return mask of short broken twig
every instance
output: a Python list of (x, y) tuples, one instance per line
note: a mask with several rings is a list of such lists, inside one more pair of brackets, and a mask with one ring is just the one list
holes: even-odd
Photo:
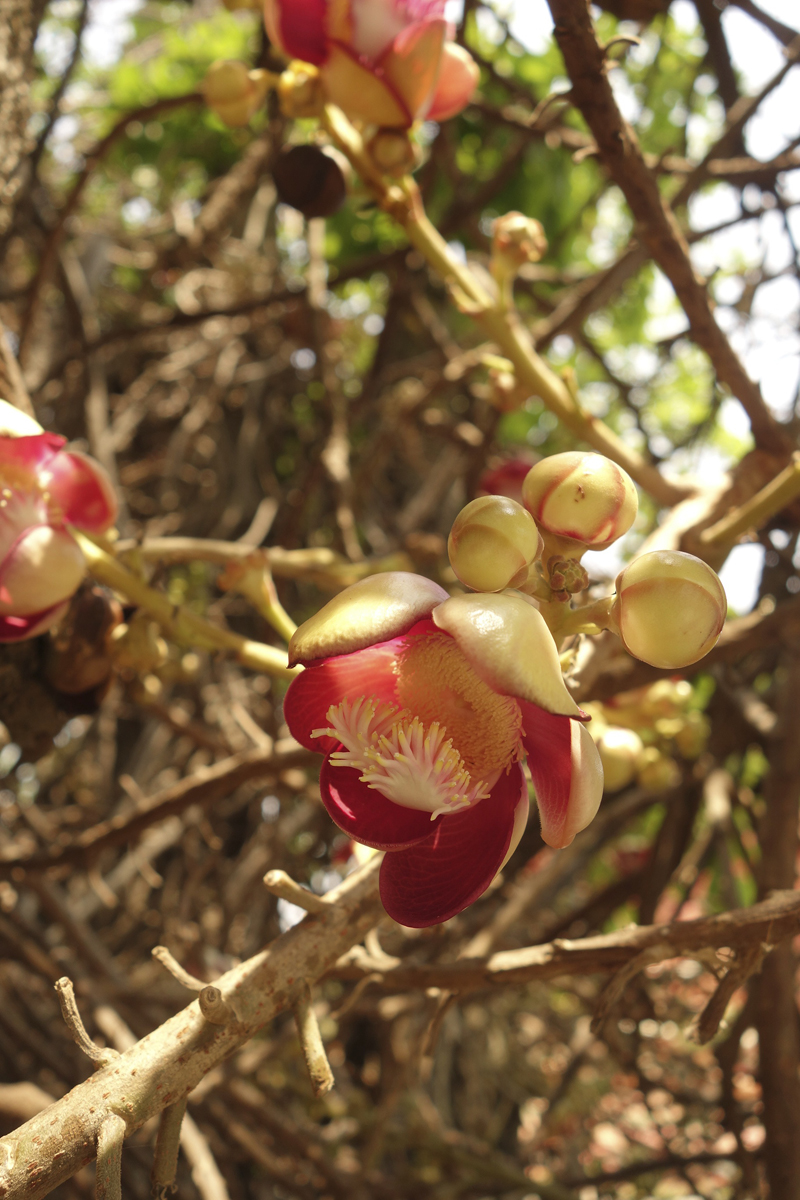
[(84, 1025), (77, 1006), (72, 980), (65, 976), (57, 981), (54, 986), (59, 998), (63, 1018), (75, 1042), (91, 1061), (98, 1066), (104, 1066), (120, 1056), (116, 1049), (99, 1047), (90, 1037)]
[(334, 1076), (324, 1048), (318, 1022), (314, 1011), (309, 983), (304, 983), (299, 996), (294, 1006), (294, 1014), (302, 1050), (314, 1093), (318, 1097), (324, 1095), (334, 1086)]

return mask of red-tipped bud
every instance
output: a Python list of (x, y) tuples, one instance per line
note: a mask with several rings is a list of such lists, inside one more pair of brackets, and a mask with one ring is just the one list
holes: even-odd
[(246, 125), (265, 99), (269, 86), (269, 75), (263, 70), (250, 71), (245, 63), (234, 60), (217, 60), (210, 65), (201, 89), (207, 104), (225, 124), (232, 128)]
[(615, 614), (623, 644), (631, 655), (658, 668), (675, 669), (690, 665), (704, 656), (715, 645), (724, 624), (727, 608), (725, 592), (717, 574), (702, 560), (683, 552), (662, 550), (643, 554), (631, 563), (617, 576)]
[(529, 569), (541, 551), (541, 540), (534, 520), (524, 508), (513, 500), (500, 496), (483, 496), (471, 502), (461, 510), (452, 527), (448, 541), (448, 552), (452, 568), (462, 583), (476, 591), (493, 592), (520, 585), (527, 578)]
[(638, 509), (638, 498), (634, 484), (626, 472), (610, 459), (595, 453), (567, 452), (544, 458), (530, 470), (523, 484), (523, 500), (540, 528), (560, 537), (569, 538), (593, 550), (604, 549), (624, 534), (632, 525)]

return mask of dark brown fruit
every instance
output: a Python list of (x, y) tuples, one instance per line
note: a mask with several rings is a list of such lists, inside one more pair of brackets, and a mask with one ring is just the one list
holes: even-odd
[(298, 210), (308, 218), (331, 216), (340, 209), (346, 197), (346, 182), (342, 171), (336, 161), (321, 148), (310, 145), (301, 145), (282, 152), (273, 170), (273, 176), (280, 201)]

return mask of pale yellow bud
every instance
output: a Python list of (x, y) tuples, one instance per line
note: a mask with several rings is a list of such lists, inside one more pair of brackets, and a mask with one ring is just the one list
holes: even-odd
[(638, 781), (641, 786), (649, 791), (658, 792), (664, 791), (678, 786), (681, 781), (681, 772), (676, 762), (663, 754), (656, 747), (648, 747), (642, 752), (638, 773)]
[(640, 555), (622, 571), (616, 581), (617, 596), (614, 612), (623, 644), (631, 655), (658, 668), (675, 669), (692, 664), (704, 656), (715, 644), (724, 624), (727, 608), (725, 592), (716, 573), (702, 560), (682, 552), (661, 550)]
[(496, 262), (503, 274), (511, 270), (516, 274), (520, 267), (527, 263), (539, 262), (547, 251), (547, 240), (540, 222), (517, 211), (512, 211), (496, 219), (492, 228), (492, 268), (494, 273)]
[[(605, 792), (611, 793), (621, 790), (634, 780), (644, 749), (641, 739), (632, 729), (608, 726), (600, 729), (595, 740), (603, 767)], [(593, 732), (589, 725), (589, 733)]]
[(415, 170), (420, 162), (420, 149), (410, 138), (407, 131), (402, 129), (380, 128), (367, 144), (367, 150), (374, 163), (383, 174), (399, 178)]
[(521, 584), (527, 577), (529, 569), (541, 551), (541, 541), (534, 519), (521, 505), (505, 496), (489, 495), (474, 500), (462, 509), (452, 527), (448, 541), (448, 552), (452, 568), (462, 583), (476, 591), (494, 592)]
[(250, 71), (245, 63), (234, 60), (216, 60), (208, 69), (202, 89), (207, 105), (229, 127), (245, 126), (263, 102), (269, 89), (269, 74), (262, 70)]
[(690, 760), (696, 760), (705, 749), (710, 733), (710, 723), (705, 714), (696, 709), (686, 714), (681, 728), (675, 735), (674, 739), (676, 747), (683, 758)]
[(638, 497), (633, 482), (623, 469), (606, 457), (594, 453), (566, 452), (544, 458), (531, 469), (523, 483), (523, 501), (540, 527), (555, 535), (571, 539), (595, 550), (607, 547), (626, 532), (634, 521), (638, 508)]
[(315, 66), (294, 59), (280, 76), (277, 88), (282, 110), (286, 116), (296, 119), (319, 116), (324, 106), (324, 94), (318, 70)]

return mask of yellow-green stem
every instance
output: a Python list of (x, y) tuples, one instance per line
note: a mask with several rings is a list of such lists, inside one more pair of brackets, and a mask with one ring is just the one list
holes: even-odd
[(391, 214), (404, 229), (411, 242), (449, 285), (456, 301), (475, 318), (513, 364), (518, 381), (529, 387), (575, 436), (622, 466), (641, 487), (663, 505), (673, 505), (691, 493), (692, 489), (667, 480), (600, 420), (583, 411), (573, 397), (567, 384), (551, 370), (535, 350), (517, 311), (497, 302), (486, 290), (467, 264), (458, 261), (441, 235), (426, 216), (417, 184), (409, 176), (399, 185), (391, 183), (382, 176), (366, 152), (360, 136), (340, 109), (327, 104), (322, 117), (323, 125), (344, 152), (383, 208)]
[(249, 639), (213, 624), (184, 606), (173, 605), (167, 596), (153, 588), (86, 536), (73, 529), (73, 535), (77, 540), (86, 559), (89, 570), (94, 577), (151, 615), (166, 633), (176, 641), (199, 649), (225, 651), (232, 654), (243, 665), (278, 677), (289, 678), (298, 673), (298, 669), (289, 669), (286, 652)]
[(768, 520), (800, 495), (800, 452), (795, 452), (789, 465), (751, 499), (730, 512), (723, 518), (702, 532), (699, 540), (705, 546), (721, 546), (732, 545), (743, 534), (760, 527)]

